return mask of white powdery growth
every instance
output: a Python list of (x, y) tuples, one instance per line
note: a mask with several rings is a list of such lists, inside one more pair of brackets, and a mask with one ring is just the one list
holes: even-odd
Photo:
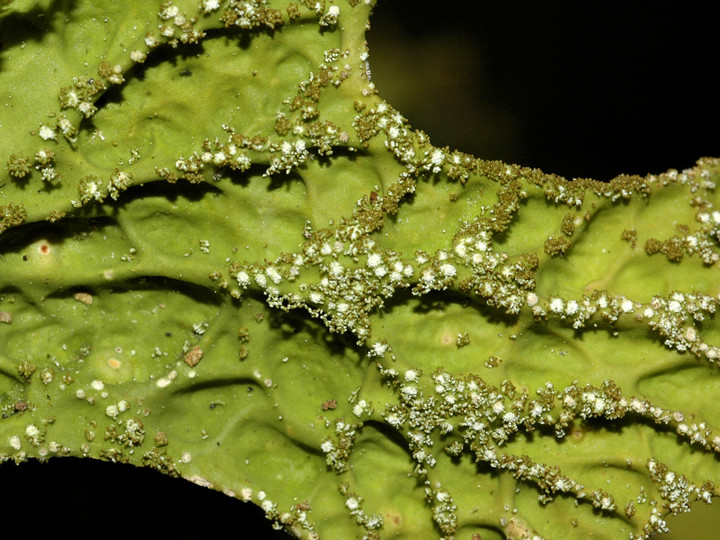
[(204, 13), (210, 13), (219, 9), (220, 5), (220, 1), (218, 0), (203, 0), (202, 3), (202, 8)]
[(557, 297), (555, 298), (551, 298), (549, 307), (551, 311), (557, 314), (562, 314), (564, 310), (564, 303), (562, 299)]
[(247, 288), (250, 283), (250, 277), (246, 271), (242, 270), (237, 274), (237, 280), (239, 285), (244, 288)]
[(372, 344), (368, 352), (368, 356), (372, 356), (381, 357), (385, 355), (390, 349), (389, 345), (383, 341), (377, 341)]
[(280, 284), (282, 281), (282, 277), (281, 275), (275, 267), (270, 266), (266, 270), (266, 274), (271, 280), (274, 284)]
[(335, 447), (334, 446), (333, 442), (331, 440), (327, 439), (321, 443), (321, 450), (325, 453), (329, 453), (333, 451)]
[(369, 267), (372, 268), (378, 267), (383, 262), (382, 259), (381, 255), (377, 253), (373, 253), (368, 256), (367, 262)]
[(415, 382), (419, 380), (419, 375), (418, 371), (414, 370), (407, 370), (404, 375), (405, 380), (409, 382)]
[(456, 268), (452, 264), (446, 263), (440, 267), (440, 271), (443, 276), (447, 278), (451, 278), (455, 276), (457, 272)]
[(42, 125), (39, 130), (39, 136), (44, 140), (56, 140), (56, 132), (54, 128), (51, 128), (46, 125)]

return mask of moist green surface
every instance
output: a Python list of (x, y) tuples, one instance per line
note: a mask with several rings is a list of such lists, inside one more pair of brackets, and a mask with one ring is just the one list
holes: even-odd
[(260, 505), (270, 520), (303, 538), (532, 538), (640, 538), (665, 529), (664, 515), (687, 511), (694, 500), (709, 502), (718, 489), (717, 321), (720, 212), (715, 208), (720, 163), (706, 158), (688, 171), (617, 178), (609, 183), (574, 181), (437, 147), (377, 94), (366, 70), (365, 30), (372, 3), (346, 0), (292, 3), (188, 1), (171, 3), (3, 2), (0, 14), (0, 296), (0, 461), (21, 461), (71, 455), (149, 466)]

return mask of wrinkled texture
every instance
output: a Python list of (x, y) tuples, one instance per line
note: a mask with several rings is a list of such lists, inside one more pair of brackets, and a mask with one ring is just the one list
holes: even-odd
[(263, 2), (78, 2), (20, 1), (0, 3), (0, 94), (5, 101), (0, 126), (0, 355), (0, 460), (70, 455), (127, 462), (160, 470), (258, 504), (275, 523), (304, 538), (394, 537), (640, 537), (665, 528), (662, 517), (715, 495), (718, 476), (717, 323), (720, 212), (715, 209), (719, 163), (705, 158), (691, 171), (617, 178), (608, 184), (563, 178), (435, 147), (377, 94), (367, 75), (364, 33), (371, 6), (355, 1), (283, 3)]

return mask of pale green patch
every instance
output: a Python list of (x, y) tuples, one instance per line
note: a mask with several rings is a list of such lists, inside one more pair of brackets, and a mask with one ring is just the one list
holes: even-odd
[(390, 537), (641, 538), (666, 529), (664, 517), (716, 496), (720, 442), (717, 390), (720, 216), (715, 185), (720, 175), (719, 161), (705, 158), (690, 170), (645, 177), (620, 177), (607, 184), (565, 179), (436, 147), (377, 94), (368, 74), (364, 33), (372, 2), (201, 1), (109, 3), (82, 1), (38, 19), (47, 2), (4, 2), (0, 25), (11, 16), (24, 23), (8, 28), (0, 54), (0, 99), (6, 100), (0, 136), (0, 353), (0, 461), (72, 455), (148, 466), (259, 505), (274, 524), (304, 538)]

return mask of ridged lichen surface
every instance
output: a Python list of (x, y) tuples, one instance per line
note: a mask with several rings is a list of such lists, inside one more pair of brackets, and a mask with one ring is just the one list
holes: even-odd
[(693, 169), (646, 176), (621, 176), (609, 182), (564, 178), (435, 146), (377, 93), (370, 79), (365, 33), (373, 3), (368, 0), (111, 2), (3, 0), (0, 11), (0, 461), (78, 456), (150, 467), (261, 506), (269, 520), (302, 538), (642, 538), (666, 529), (664, 518), (718, 495), (720, 440), (720, 329), (714, 316), (720, 302), (720, 212), (717, 191), (720, 160), (704, 158)]

